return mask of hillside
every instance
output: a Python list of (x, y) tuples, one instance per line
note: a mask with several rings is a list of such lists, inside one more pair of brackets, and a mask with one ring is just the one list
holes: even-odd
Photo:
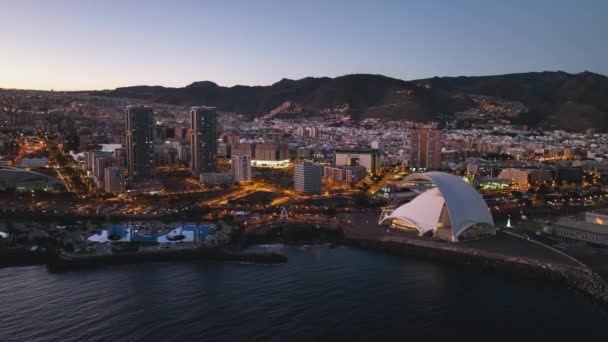
[(505, 118), (517, 123), (578, 130), (589, 128), (608, 129), (608, 78), (602, 75), (586, 72), (575, 74), (560, 72), (534, 72), (492, 76), (460, 77), (440, 77), (411, 81), (405, 81), (380, 75), (362, 74), (347, 75), (335, 78), (316, 78), (310, 77), (298, 80), (284, 79), (270, 86), (245, 86), (223, 87), (208, 81), (196, 82), (183, 88), (168, 88), (157, 86), (141, 86), (118, 88), (114, 90), (94, 93), (98, 95), (133, 98), (156, 102), (187, 106), (196, 105), (216, 106), (221, 111), (245, 113), (253, 117), (297, 114), (320, 115), (333, 111), (348, 112), (354, 118), (375, 117), (421, 121), (433, 120), (443, 115), (478, 120)]
[(458, 77), (434, 78), (420, 81), (420, 83), (429, 84), (434, 90), (446, 92), (453, 95), (466, 95), (477, 94), (498, 97), (505, 100), (520, 102), (528, 108), (528, 112), (522, 113), (519, 119), (522, 123), (536, 124), (543, 121), (561, 128), (580, 130), (587, 128), (599, 128), (603, 130), (608, 129), (608, 77), (590, 72), (571, 74), (563, 72), (535, 72), (494, 76), (472, 77)]

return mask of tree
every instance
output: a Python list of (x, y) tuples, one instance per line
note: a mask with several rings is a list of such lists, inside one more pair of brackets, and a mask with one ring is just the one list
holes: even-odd
[(20, 230), (16, 228), (12, 221), (8, 221), (7, 224), (7, 233), (8, 233), (11, 240), (11, 243), (13, 244), (15, 243), (17, 238), (20, 233)]
[(331, 205), (325, 210), (325, 214), (329, 216), (335, 216), (337, 212), (337, 208), (333, 205)]
[(370, 202), (368, 197), (364, 194), (357, 194), (353, 196), (354, 202), (354, 204), (358, 207), (366, 208), (370, 206)]

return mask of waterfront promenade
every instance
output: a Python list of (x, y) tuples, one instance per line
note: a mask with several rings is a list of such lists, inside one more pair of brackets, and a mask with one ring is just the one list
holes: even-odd
[(570, 267), (581, 267), (581, 265), (569, 258), (535, 243), (505, 233), (499, 230), (496, 236), (478, 240), (455, 243), (442, 242), (430, 237), (419, 237), (416, 232), (394, 229), (383, 226), (377, 225), (377, 217), (370, 213), (358, 213), (356, 214), (345, 214), (341, 219), (341, 225), (346, 239), (357, 240), (369, 240), (373, 241), (399, 243), (460, 253), (483, 256), (490, 258), (531, 264), (541, 266), (553, 266), (558, 265)]

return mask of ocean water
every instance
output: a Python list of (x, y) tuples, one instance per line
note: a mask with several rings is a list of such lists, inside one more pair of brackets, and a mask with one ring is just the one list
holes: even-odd
[(351, 341), (424, 339), (430, 341), (460, 336), (470, 340), (506, 340), (516, 338), (551, 340), (578, 339), (582, 337), (604, 339), (608, 336), (608, 315), (606, 310), (558, 284), (520, 279), (406, 257), (396, 257), (348, 247), (330, 248), (326, 246), (287, 247), (278, 244), (255, 248), (283, 252), (290, 260), (285, 264), (263, 265), (209, 261), (125, 265), (50, 274), (45, 267), (0, 268), (0, 341), (308, 341), (312, 340)]

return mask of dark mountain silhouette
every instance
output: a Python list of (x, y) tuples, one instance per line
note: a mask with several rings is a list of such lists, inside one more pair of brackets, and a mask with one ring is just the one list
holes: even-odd
[[(216, 106), (221, 111), (245, 113), (254, 118), (270, 113), (289, 116), (294, 103), (298, 107), (298, 115), (304, 112), (310, 115), (319, 115), (339, 110), (349, 113), (355, 119), (370, 117), (424, 121), (433, 120), (443, 116), (453, 116), (468, 109), (479, 107), (478, 96), (488, 97), (500, 106), (501, 101), (521, 102), (526, 110), (512, 114), (508, 118), (517, 123), (578, 130), (589, 128), (608, 129), (608, 77), (590, 72), (571, 74), (563, 72), (531, 72), (525, 73), (490, 76), (460, 77), (440, 77), (411, 81), (405, 81), (380, 75), (356, 74), (332, 78), (325, 77), (319, 78), (308, 77), (298, 80), (283, 79), (270, 86), (243, 86), (223, 87), (209, 81), (196, 82), (182, 88), (169, 88), (157, 86), (139, 86), (119, 88), (109, 91), (93, 92), (98, 95), (140, 99), (155, 102), (187, 106), (198, 105)], [(479, 118), (488, 118), (482, 114)], [(286, 101), (292, 106), (285, 106)]]
[(534, 124), (545, 122), (560, 128), (579, 130), (590, 128), (608, 129), (608, 78), (602, 75), (589, 72), (570, 74), (563, 72), (533, 72), (497, 76), (432, 78), (424, 81), (429, 84), (433, 89), (451, 94), (478, 94), (499, 97), (503, 99), (520, 102), (528, 108), (528, 112), (520, 114), (519, 122)]

